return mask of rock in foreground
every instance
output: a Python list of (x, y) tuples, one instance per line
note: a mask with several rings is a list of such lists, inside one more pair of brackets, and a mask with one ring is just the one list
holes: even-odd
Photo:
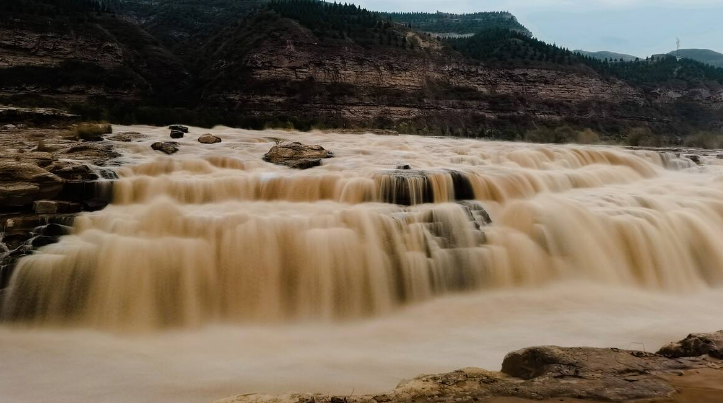
[[(500, 398), (527, 399), (531, 401), (555, 401), (567, 398), (595, 401), (629, 402), (647, 399), (667, 398), (675, 395), (678, 391), (672, 379), (701, 371), (714, 371), (705, 375), (723, 381), (723, 362), (712, 355), (673, 359), (660, 354), (615, 349), (587, 348), (569, 348), (545, 346), (528, 348), (510, 353), (505, 357), (501, 372), (493, 372), (475, 368), (468, 368), (444, 374), (422, 376), (402, 382), (394, 391), (385, 394), (354, 396), (333, 396), (314, 394), (291, 394), (279, 396), (253, 395), (244, 395), (219, 401), (218, 403), (264, 402), (317, 403), (438, 402), (495, 402)], [(677, 344), (685, 344), (692, 336), (699, 340), (717, 340), (723, 332), (706, 335), (692, 335)], [(723, 396), (723, 386), (705, 389), (705, 396)], [(696, 353), (704, 350), (686, 350)]]
[(723, 331), (707, 334), (691, 334), (681, 341), (669, 344), (662, 348), (658, 353), (664, 356), (672, 358), (689, 357), (696, 357), (704, 355), (708, 355), (715, 358), (723, 359)]
[(332, 152), (325, 150), (321, 145), (306, 145), (296, 142), (286, 143), (274, 146), (264, 157), (264, 161), (297, 169), (307, 169), (321, 165), (321, 160), (334, 157)]

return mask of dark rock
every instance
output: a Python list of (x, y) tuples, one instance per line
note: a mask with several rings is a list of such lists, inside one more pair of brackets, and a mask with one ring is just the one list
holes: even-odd
[(410, 170), (412, 169), (410, 165), (405, 164), (403, 165), (399, 165), (395, 168), (398, 170)]
[(110, 203), (106, 200), (98, 198), (93, 199), (87, 200), (82, 202), (82, 207), (84, 211), (98, 211), (104, 209)]
[(218, 137), (208, 133), (199, 137), (198, 141), (203, 144), (214, 144), (222, 142), (222, 139)]
[(43, 200), (39, 201), (35, 201), (33, 204), (33, 209), (36, 214), (45, 214), (72, 213), (76, 213), (81, 211), (81, 205), (77, 203), (72, 203), (64, 201), (50, 200)]
[(41, 235), (36, 237), (32, 239), (31, 244), (33, 248), (41, 248), (41, 247), (56, 243), (60, 240), (58, 237), (54, 237)]
[(297, 169), (306, 169), (321, 165), (321, 159), (332, 158), (334, 154), (317, 145), (306, 145), (296, 142), (292, 143), (286, 143), (275, 146), (263, 157), (264, 161)]
[(169, 155), (173, 154), (179, 151), (179, 144), (176, 142), (156, 142), (151, 145), (153, 150), (159, 151)]
[(698, 165), (701, 165), (700, 155), (691, 154), (687, 154), (689, 155), (685, 155), (682, 157), (689, 159)]
[(40, 233), (45, 236), (52, 237), (58, 237), (70, 234), (71, 230), (71, 227), (66, 226), (59, 224), (51, 223), (41, 228)]
[(188, 127), (181, 125), (170, 125), (168, 128), (173, 131), (179, 131), (183, 133), (188, 133), (189, 131)]
[(673, 358), (686, 357), (696, 357), (704, 355), (708, 355), (715, 358), (723, 359), (723, 330), (718, 332), (706, 334), (691, 334), (681, 341), (669, 344), (660, 349), (657, 353), (664, 356)]
[(172, 130), (170, 134), (170, 137), (174, 139), (179, 139), (184, 137), (184, 132), (177, 130)]
[(1, 127), (0, 126), (0, 130), (9, 131), (11, 131), (18, 130), (17, 126), (16, 126), (12, 124), (8, 124)]

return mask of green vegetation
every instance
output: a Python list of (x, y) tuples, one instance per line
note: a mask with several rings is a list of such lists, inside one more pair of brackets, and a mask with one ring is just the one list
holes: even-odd
[(440, 34), (472, 34), (489, 29), (504, 29), (516, 31), (530, 36), (530, 32), (522, 25), (517, 20), (513, 15), (508, 12), (483, 12), (467, 14), (453, 14), (438, 12), (436, 13), (385, 13), (384, 15), (390, 18), (394, 21), (404, 24), (418, 31)]
[(103, 134), (112, 134), (112, 126), (109, 124), (82, 123), (73, 128), (72, 134), (76, 139), (86, 141), (99, 141), (103, 139)]
[(526, 63), (549, 64), (560, 66), (586, 66), (604, 75), (622, 79), (636, 85), (659, 85), (669, 83), (702, 84), (712, 82), (723, 83), (723, 69), (714, 67), (688, 59), (677, 60), (673, 57), (651, 60), (624, 61), (620, 59), (608, 60), (572, 52), (568, 49), (548, 44), (535, 38), (513, 31), (502, 29), (483, 30), (471, 38), (451, 38), (446, 40), (449, 46), (470, 58), (485, 62), (512, 64)]

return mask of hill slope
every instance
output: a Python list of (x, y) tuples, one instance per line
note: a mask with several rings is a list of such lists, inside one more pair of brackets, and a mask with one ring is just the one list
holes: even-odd
[(681, 57), (690, 59), (713, 66), (723, 68), (723, 54), (707, 49), (681, 49), (678, 51), (672, 51), (668, 54), (674, 55), (678, 55)]
[(578, 53), (595, 58), (599, 60), (613, 60), (634, 61), (638, 59), (643, 60), (641, 58), (631, 55), (613, 52), (607, 51), (601, 51), (593, 52), (581, 50), (576, 50), (573, 52)]
[(530, 31), (517, 21), (515, 16), (507, 12), (484, 12), (465, 14), (455, 14), (438, 12), (436, 13), (384, 13), (383, 15), (391, 19), (396, 22), (411, 26), (411, 28), (420, 31), (448, 37), (473, 35), (482, 30), (489, 29), (507, 29), (531, 35)]

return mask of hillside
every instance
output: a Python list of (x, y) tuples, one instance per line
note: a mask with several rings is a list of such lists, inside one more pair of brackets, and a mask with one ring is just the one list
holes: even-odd
[[(201, 8), (201, 0), (169, 1), (119, 0), (59, 12), (51, 0), (33, 0), (50, 6), (46, 16), (30, 9), (5, 5), (0, 32), (0, 103), (66, 107), (88, 118), (161, 125), (178, 121), (208, 127), (219, 123), (242, 127), (350, 128), (357, 127), (392, 129), (408, 133), (515, 138), (516, 133), (543, 125), (553, 127), (563, 125), (590, 126), (610, 135), (641, 125), (669, 134), (716, 127), (723, 121), (723, 71), (692, 61), (609, 63), (536, 40), (507, 13), (480, 13), (467, 16), (491, 16), (516, 28), (483, 29), (470, 37), (441, 39), (421, 28), (424, 18), (438, 14), (406, 14), (396, 17), (352, 5), (311, 0), (212, 0), (213, 8)], [(450, 14), (442, 14), (444, 21), (456, 24)], [(476, 24), (485, 18), (470, 19)], [(71, 5), (72, 0), (56, 1)]]
[(679, 55), (680, 57), (690, 59), (713, 66), (723, 68), (723, 54), (707, 49), (681, 49), (678, 51), (672, 51), (668, 54), (675, 55)]
[(507, 12), (485, 12), (465, 14), (455, 14), (439, 12), (435, 13), (384, 13), (383, 15), (391, 19), (396, 22), (404, 24), (418, 31), (429, 33), (435, 36), (449, 37), (464, 36), (469, 36), (486, 29), (507, 29), (531, 35), (530, 31), (517, 21), (516, 17)]
[(632, 61), (645, 59), (631, 55), (613, 52), (607, 51), (601, 51), (593, 52), (581, 50), (575, 50), (574, 53), (579, 53), (583, 55), (595, 58), (599, 60), (622, 60), (627, 62)]

